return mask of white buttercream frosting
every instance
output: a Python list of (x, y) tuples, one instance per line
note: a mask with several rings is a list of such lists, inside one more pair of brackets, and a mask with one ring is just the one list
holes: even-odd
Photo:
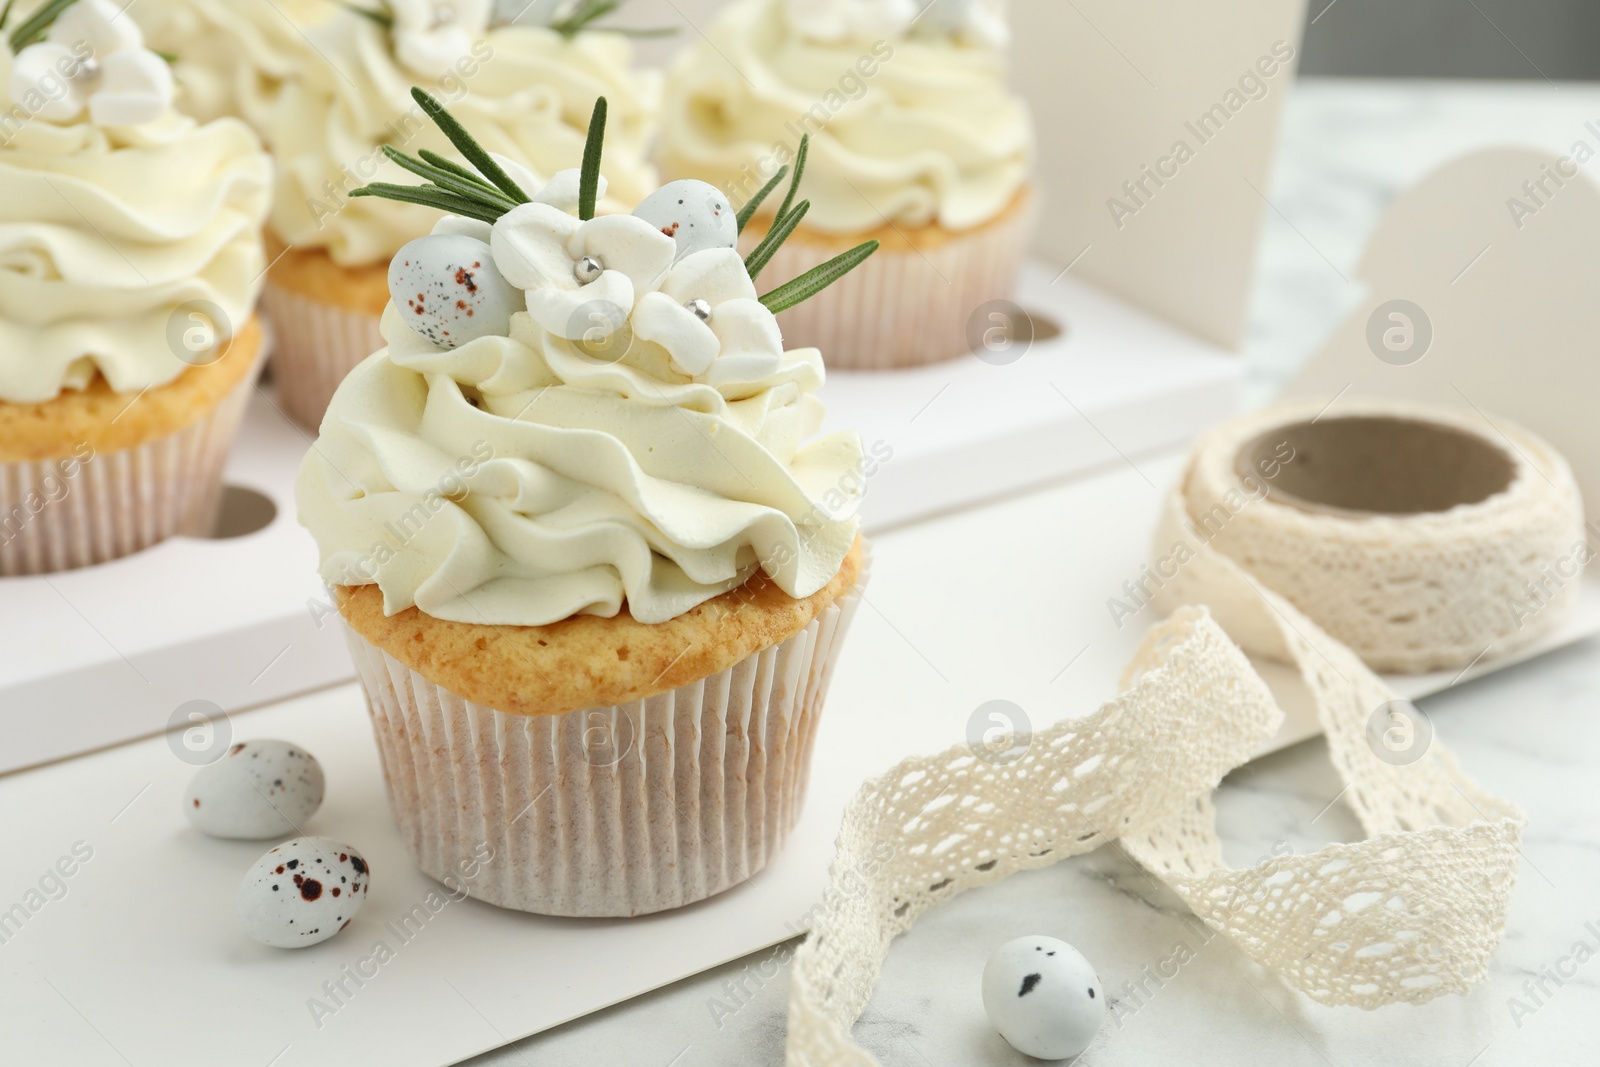
[[(609, 103), (604, 171), (611, 191), (603, 210), (627, 210), (656, 185), (646, 153), (659, 101), (659, 77), (630, 69), (633, 48), (623, 36), (595, 29), (567, 38), (537, 25), (498, 26), (469, 41), (454, 22), (437, 36), (406, 31), (404, 57), (398, 55), (396, 35), (360, 16), (348, 15), (306, 31), (322, 59), (286, 85), (269, 113), (266, 134), (281, 168), (271, 227), (282, 240), (298, 248), (323, 248), (341, 265), (382, 263), (408, 241), (428, 233), (437, 214), (430, 209), (373, 198), (346, 199), (347, 191), (373, 181), (413, 183), (419, 180), (384, 159), (376, 146), (387, 143), (413, 154), (423, 147), (454, 157), (455, 152), (409, 96), (418, 84), (439, 98), (486, 148), (518, 162), (544, 178), (579, 163), (593, 103), (603, 94)], [(449, 55), (457, 56), (442, 77), (419, 74), (418, 66), (438, 63)]]
[(800, 598), (818, 590), (837, 572), (856, 534), (862, 454), (856, 434), (835, 434), (814, 440), (824, 413), (814, 394), (824, 378), (821, 356), (814, 348), (780, 354), (757, 380), (715, 386), (667, 371), (660, 353), (608, 363), (538, 328), (526, 313), (514, 316), (511, 337), (483, 338), (446, 352), (413, 333), (392, 304), (382, 324), (389, 346), (364, 362), (340, 385), (300, 474), (296, 495), (300, 518), (320, 544), (322, 578), (331, 584), (380, 584), (389, 614), (414, 606), (439, 619), (536, 626), (577, 614), (615, 615), (623, 605), (641, 622), (661, 622), (746, 581), (759, 565), (783, 591)]
[[(940, 6), (898, 34), (902, 14), (895, 4), (823, 3), (806, 33), (794, 29), (804, 19), (790, 0), (734, 0), (670, 68), (663, 111), (661, 159), (666, 172), (709, 180), (739, 204), (794, 153), (803, 132), (812, 135), (803, 195), (813, 203), (804, 226), (825, 232), (856, 233), (885, 225), (918, 226), (936, 223), (954, 231), (972, 228), (1000, 215), (1029, 178), (1035, 145), (1027, 105), (1006, 87), (1004, 53), (967, 32), (919, 32)], [(987, 5), (969, 4), (972, 13), (983, 13)]]
[(138, 0), (126, 13), (143, 28), (148, 44), (176, 58), (173, 67), (179, 86), (178, 109), (204, 122), (227, 116), (241, 117), (259, 130), (264, 128), (267, 113), (285, 82), (308, 64), (322, 61), (303, 31), (345, 13), (336, 0)]
[[(171, 381), (191, 365), (181, 358), (192, 323), (182, 306), (200, 300), (221, 309), (222, 322), (206, 307), (202, 329), (238, 327), (251, 313), (265, 267), (260, 232), (270, 201), (271, 165), (256, 136), (242, 123), (227, 119), (202, 126), (169, 110), (161, 119), (133, 126), (97, 126), (87, 110), (73, 122), (54, 123), (12, 101), (0, 123), (0, 350), (0, 400), (22, 404), (49, 400), (65, 389), (84, 389), (100, 373), (117, 393), (133, 393)], [(11, 56), (0, 47), (0, 84), (9, 84)]]
[(775, 314), (761, 302), (741, 254), (727, 199), (704, 182), (676, 181), (648, 196), (635, 213), (582, 217), (605, 183), (587, 191), (579, 170), (562, 170), (544, 184), (511, 160), (500, 183), (521, 192), (521, 205), (485, 196), (477, 206), (495, 222), (446, 215), (391, 262), (389, 301), (380, 326), (387, 345), (348, 374), (334, 395), (295, 486), (300, 519), (319, 543), (322, 578), (331, 585), (377, 584), (389, 615), (414, 607), (438, 619), (498, 625), (544, 625), (583, 613), (612, 618), (624, 608), (645, 624), (666, 621), (763, 573), (790, 597), (808, 597), (832, 580), (853, 544), (868, 464), (856, 433), (821, 436), (823, 364), (817, 349), (785, 350)]

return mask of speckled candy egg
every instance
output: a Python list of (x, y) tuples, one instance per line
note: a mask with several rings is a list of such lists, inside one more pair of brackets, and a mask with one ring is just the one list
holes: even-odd
[(1022, 1053), (1044, 1060), (1060, 1060), (1079, 1055), (1091, 1044), (1102, 1022), (1105, 1009), (1104, 991), (1091, 963), (1071, 945), (1049, 936), (1029, 936), (1010, 941), (995, 951), (985, 967), (982, 982), (982, 998), (990, 1022), (1010, 1045)]
[(525, 297), (499, 274), (489, 244), (472, 237), (458, 234), (435, 234), (409, 242), (391, 260), (389, 271), (390, 297), (410, 329), (440, 348), (452, 349), (482, 337), (509, 335), (511, 314), (524, 309)]
[(687, 179), (670, 182), (646, 197), (633, 212), (635, 216), (658, 228), (677, 242), (676, 258), (680, 260), (695, 252), (716, 248), (735, 248), (738, 240), (737, 216), (725, 194), (710, 184), (699, 180)]
[(235, 743), (224, 755), (199, 770), (184, 797), (183, 810), (193, 825), (203, 832), (214, 837), (245, 839), (279, 838), (300, 832), (299, 828), (321, 806), (326, 781), (318, 761), (302, 748), (286, 741), (263, 739)]
[(286, 841), (262, 856), (245, 875), (236, 894), (236, 916), (241, 927), (253, 938), (274, 948), (308, 947), (335, 936), (357, 913), (366, 899), (370, 880), (368, 865), (354, 848), (325, 838), (307, 837)]

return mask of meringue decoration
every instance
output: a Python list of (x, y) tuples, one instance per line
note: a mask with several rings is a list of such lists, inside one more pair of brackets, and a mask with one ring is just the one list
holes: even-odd
[(387, 13), (390, 19), (396, 59), (414, 74), (429, 78), (438, 78), (450, 72), (461, 59), (471, 55), (474, 43), (484, 37), (489, 30), (492, 0), (386, 0)]
[(943, 36), (984, 47), (1001, 48), (1010, 41), (1005, 0), (784, 0), (788, 24), (798, 35), (812, 41), (828, 44), (910, 36), (936, 37)]
[[(496, 221), (491, 242), (495, 259), (508, 282), (526, 291), (527, 309), (540, 326), (559, 337), (577, 340), (592, 326), (588, 317), (578, 314), (584, 305), (598, 300), (616, 306), (625, 316), (633, 310), (635, 294), (656, 290), (677, 256), (675, 242), (639, 218), (616, 215), (581, 221), (549, 205), (534, 202), (520, 206)], [(578, 266), (588, 260), (600, 268), (587, 283), (580, 280)]]
[(145, 48), (142, 33), (131, 18), (119, 18), (123, 11), (111, 0), (69, 0), (46, 5), (14, 32), (10, 40), (17, 53), (12, 64), (9, 89), (12, 100), (48, 122), (65, 123), (77, 120), (87, 110), (91, 122), (98, 126), (132, 126), (154, 121), (170, 110), (174, 97), (174, 80), (166, 59)]
[(927, 37), (948, 36), (964, 42), (996, 49), (1003, 48), (1009, 43), (1010, 35), (1005, 0), (922, 0), (923, 7), (910, 29), (914, 34)]
[(785, 0), (785, 10), (790, 26), (799, 34), (807, 39), (829, 43), (847, 40), (872, 40), (877, 38), (901, 36), (908, 32), (925, 3), (937, 4), (941, 0)]
[(662, 281), (659, 290), (641, 296), (631, 321), (635, 336), (665, 348), (675, 369), (691, 377), (704, 375), (719, 356), (739, 354), (741, 362), (775, 368), (783, 356), (782, 338), (774, 314), (760, 303), (753, 283), (734, 249), (711, 249), (683, 258)]

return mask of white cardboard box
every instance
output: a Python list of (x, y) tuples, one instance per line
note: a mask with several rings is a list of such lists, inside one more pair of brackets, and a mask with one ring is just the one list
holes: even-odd
[[(885, 533), (877, 538), (874, 574), (838, 668), (817, 741), (807, 807), (784, 852), (750, 883), (688, 908), (633, 920), (554, 919), (511, 912), (469, 900), (446, 905), (402, 941), (399, 921), (439, 887), (414, 869), (387, 808), (377, 754), (358, 689), (348, 684), (233, 718), (234, 737), (284, 736), (315, 752), (328, 771), (328, 800), (304, 829), (361, 847), (374, 871), (370, 898), (351, 928), (330, 942), (289, 953), (250, 942), (232, 923), (232, 893), (243, 871), (270, 843), (215, 841), (193, 831), (178, 809), (193, 769), (156, 738), (0, 778), (0, 811), (8, 812), (0, 910), (14, 903), (79, 840), (95, 850), (60, 898), (43, 906), (0, 944), (0, 986), (6, 1062), (124, 1067), (126, 1062), (181, 1067), (217, 1065), (435, 1067), (544, 1029), (796, 935), (823, 891), (842, 809), (862, 780), (912, 753), (930, 753), (961, 742), (979, 705), (996, 698), (1012, 701), (1038, 730), (1059, 719), (1085, 716), (1116, 691), (1118, 673), (1150, 620), (1141, 614), (1119, 628), (1105, 604), (1145, 562), (1148, 532), (1181, 456), (1144, 457), (1074, 482)], [(1591, 585), (1565, 639), (1600, 627), (1600, 593)], [(358, 986), (348, 977), (381, 940), (394, 954)], [(1312, 727), (1288, 699), (1289, 720), (1274, 746), (1308, 735)], [(1413, 696), (1451, 679), (1407, 679)], [(327, 982), (343, 983), (346, 994), (330, 998)]]

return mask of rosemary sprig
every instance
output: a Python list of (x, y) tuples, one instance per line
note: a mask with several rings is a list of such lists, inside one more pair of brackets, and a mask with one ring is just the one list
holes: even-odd
[(802, 136), (796, 153), (792, 178), (785, 198), (774, 217), (774, 228), (790, 211), (802, 181), (809, 150), (809, 133)]
[(494, 206), (487, 206), (481, 201), (467, 198), (437, 187), (400, 185), (388, 183), (372, 183), (351, 191), (350, 197), (375, 197), (432, 207), (446, 212), (494, 224), (506, 211)]
[(608, 111), (608, 100), (602, 96), (597, 99), (590, 118), (580, 172), (578, 218), (584, 222), (594, 217), (598, 195), (598, 187), (604, 135)]
[(445, 157), (426, 149), (420, 149), (417, 154), (423, 161), (441, 169), (448, 171), (463, 179), (476, 183), (482, 189), (493, 192), (500, 192), (497, 188), (489, 183), (476, 173)]
[[(11, 36), (10, 43), (13, 53), (19, 53), (25, 48), (43, 39), (54, 22), (64, 10), (74, 4), (78, 0), (48, 0), (48, 2), (18, 26)], [(6, 12), (9, 16), (9, 4)]]
[[(810, 209), (809, 199), (795, 202), (804, 173), (809, 151), (809, 133), (802, 137), (796, 153), (788, 190), (766, 234), (745, 259), (747, 274), (754, 281), (800, 224)], [(817, 294), (851, 271), (880, 248), (877, 240), (869, 240), (781, 285), (761, 297), (761, 303), (775, 313), (791, 308)], [(788, 170), (785, 166), (740, 210), (738, 220), (741, 232), (763, 200), (774, 190)]]
[(761, 296), (759, 301), (775, 314), (796, 306), (825, 289), (848, 273), (874, 253), (879, 247), (878, 240), (869, 240)]
[(569, 40), (591, 23), (605, 16), (620, 7), (620, 0), (581, 0), (561, 18), (552, 21), (549, 28)]
[(769, 231), (745, 259), (745, 266), (750, 278), (754, 281), (780, 248), (792, 234), (809, 210), (810, 201), (801, 201), (799, 205), (780, 220), (776, 220)]
[(414, 87), (411, 94), (427, 115), (480, 174), (518, 204), (529, 203), (531, 199), (444, 107), (437, 99), (419, 87)]
[[(809, 201), (801, 201), (798, 205), (794, 204), (803, 175), (809, 148), (809, 133), (801, 137), (787, 193), (776, 213), (766, 235), (745, 259), (746, 267), (753, 281), (791, 234), (810, 207)], [(739, 212), (740, 232), (758, 205), (775, 187), (778, 181), (788, 169), (787, 165)]]
[[(549, 28), (569, 41), (593, 23), (620, 8), (625, 0), (579, 0), (567, 13), (549, 24)], [(677, 31), (676, 27), (644, 28), (609, 27), (607, 31), (633, 37), (659, 37), (675, 35)]]
[(784, 164), (759, 191), (752, 196), (736, 215), (738, 230), (741, 234), (762, 203), (785, 177), (789, 171), (789, 167)]
[[(415, 158), (391, 146), (383, 146), (385, 155), (402, 168), (426, 180), (420, 185), (373, 183), (351, 191), (351, 197), (376, 197), (425, 206), (492, 224), (530, 198), (444, 107), (422, 89), (414, 88), (413, 96), (466, 159), (471, 168), (424, 149)], [(795, 203), (808, 149), (808, 138), (803, 138), (792, 171), (782, 167), (737, 215), (741, 230), (761, 203), (788, 176), (791, 180), (784, 202), (765, 236), (745, 259), (745, 268), (753, 281), (805, 218), (811, 206), (808, 199)], [(761, 296), (761, 303), (776, 314), (818, 294), (876, 252), (880, 243), (869, 240)], [(599, 97), (591, 114), (580, 172), (578, 215), (584, 221), (594, 218), (608, 108), (607, 98)]]
[[(420, 185), (373, 183), (352, 191), (351, 196), (381, 198), (422, 205), (492, 224), (519, 205), (530, 202), (530, 198), (462, 125), (437, 100), (418, 87), (411, 93), (434, 123), (470, 163), (473, 170), (425, 148), (413, 157), (392, 146), (381, 146), (386, 157), (404, 169), (426, 180)], [(594, 173), (589, 181), (591, 209), (598, 180), (599, 138), (603, 136), (605, 101), (603, 97), (596, 103), (596, 120), (591, 119)]]
[(404, 169), (426, 179), (436, 187), (469, 200), (485, 200), (506, 212), (518, 206), (498, 191), (484, 185), (478, 181), (464, 179), (451, 171), (408, 156), (391, 146), (385, 145), (382, 150), (388, 158)]
[(0, 32), (8, 24), (15, 4), (15, 0), (6, 0), (4, 9), (0, 11)]
[(379, 7), (375, 9), (366, 7), (348, 0), (333, 0), (337, 5), (343, 7), (355, 14), (365, 18), (388, 30), (392, 31), (395, 25), (395, 18), (392, 8), (386, 0), (379, 0)]

